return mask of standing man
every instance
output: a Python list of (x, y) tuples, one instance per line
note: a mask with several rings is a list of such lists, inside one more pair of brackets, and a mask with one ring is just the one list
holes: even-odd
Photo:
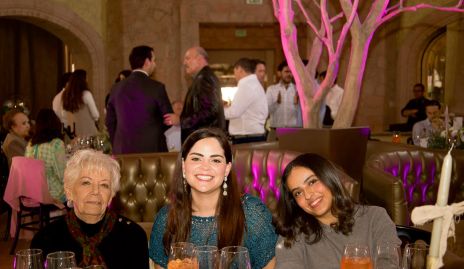
[(246, 58), (241, 58), (234, 64), (234, 74), (235, 78), (238, 83), (237, 90), (231, 105), (225, 108), (225, 117), (230, 120), (229, 125), (229, 133), (232, 138), (232, 143), (236, 144), (252, 142), (265, 141), (266, 139), (266, 135), (264, 126), (268, 113), (268, 107), (264, 90), (257, 77), (253, 69), (251, 60)]
[(425, 142), (432, 135), (435, 133), (439, 133), (445, 129), (445, 122), (440, 118), (441, 112), (441, 106), (439, 102), (435, 100), (428, 100), (425, 104), (426, 118), (425, 120), (419, 121), (414, 124), (412, 131), (412, 136), (414, 145), (420, 145), (426, 147), (426, 144), (421, 145), (421, 139), (425, 138)]
[(424, 97), (424, 93), (425, 89), (424, 85), (420, 83), (414, 85), (413, 90), (414, 98), (409, 101), (406, 105), (401, 111), (401, 115), (408, 118), (407, 122), (407, 126), (408, 130), (411, 130), (415, 123), (423, 120), (427, 118), (425, 110), (425, 105), (428, 99)]
[(266, 63), (263, 61), (259, 59), (253, 59), (254, 71), (254, 72), (256, 75), (262, 86), (265, 87), (266, 83)]
[(192, 83), (187, 92), (182, 112), (180, 118), (173, 113), (165, 115), (165, 123), (168, 125), (181, 125), (181, 139), (183, 143), (188, 136), (197, 129), (205, 127), (216, 127), (225, 131), (226, 127), (221, 90), (218, 79), (208, 65), (208, 56), (205, 50), (201, 47), (192, 47), (186, 51), (184, 59), (184, 66), (186, 74), (193, 78)]
[(132, 49), (129, 59), (133, 71), (129, 77), (114, 85), (108, 102), (107, 109), (106, 123), (113, 149), (114, 154), (136, 153), (149, 152), (167, 152), (168, 150), (164, 133), (169, 127), (163, 124), (163, 115), (173, 112), (165, 88), (163, 84), (149, 78), (156, 66), (153, 48), (146, 46), (139, 46)]
[(298, 96), (293, 79), (292, 74), (288, 66), (287, 61), (284, 61), (279, 64), (277, 71), (278, 75), (281, 79), (277, 84), (272, 85), (268, 88), (266, 93), (270, 117), (270, 125), (273, 129), (281, 127), (302, 127), (297, 125), (298, 109)]

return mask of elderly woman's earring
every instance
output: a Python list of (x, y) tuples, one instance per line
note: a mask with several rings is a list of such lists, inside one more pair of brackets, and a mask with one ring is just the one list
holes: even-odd
[(72, 208), (73, 206), (73, 201), (71, 200), (67, 200), (66, 203), (68, 208)]
[(226, 181), (227, 183), (227, 176), (224, 177), (223, 190), (223, 196), (227, 196), (227, 186), (228, 188)]

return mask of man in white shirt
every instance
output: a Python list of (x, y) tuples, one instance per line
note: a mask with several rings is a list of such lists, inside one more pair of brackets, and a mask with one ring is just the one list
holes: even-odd
[[(323, 126), (325, 127), (329, 127), (333, 125), (335, 119), (344, 94), (344, 89), (339, 86), (335, 80), (334, 84), (331, 88), (327, 94), (325, 100), (325, 105), (326, 110), (324, 111)], [(324, 71), (319, 74), (318, 78), (318, 82), (321, 83), (324, 79), (326, 75), (326, 71)]]
[(441, 106), (439, 102), (435, 100), (428, 100), (425, 104), (425, 110), (427, 118), (424, 120), (416, 122), (413, 127), (412, 132), (412, 136), (414, 144), (423, 147), (427, 147), (427, 139), (435, 133), (443, 131), (445, 129), (445, 125), (444, 121), (440, 118), (441, 112)]
[(245, 58), (241, 58), (234, 64), (234, 76), (238, 83), (237, 87), (237, 91), (231, 105), (224, 108), (225, 118), (229, 120), (229, 133), (232, 138), (232, 143), (236, 144), (263, 141), (267, 140), (264, 126), (268, 113), (268, 107), (264, 90), (256, 75), (254, 74), (253, 65), (250, 59)]
[(263, 61), (259, 59), (252, 59), (252, 60), (254, 67), (254, 72), (259, 80), (263, 87), (265, 87), (266, 83), (266, 63)]
[(276, 84), (269, 86), (266, 93), (270, 117), (270, 124), (271, 130), (276, 128), (285, 127), (302, 127), (298, 125), (298, 109), (299, 103), (298, 96), (295, 85), (292, 81), (293, 77), (286, 61), (279, 64), (277, 71), (278, 76), (280, 77), (280, 81)]

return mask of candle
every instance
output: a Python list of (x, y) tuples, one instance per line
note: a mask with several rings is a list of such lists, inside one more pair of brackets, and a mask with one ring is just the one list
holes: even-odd
[[(452, 161), (451, 152), (452, 148), (448, 152), (444, 159), (441, 172), (439, 185), (436, 206), (446, 206), (448, 203), (448, 199), (452, 168)], [(429, 250), (429, 256), (427, 268), (435, 268), (430, 266), (430, 264), (435, 263), (439, 255), (440, 242), (440, 238), (442, 230), (443, 219), (441, 218), (434, 219), (433, 226), (431, 242)]]

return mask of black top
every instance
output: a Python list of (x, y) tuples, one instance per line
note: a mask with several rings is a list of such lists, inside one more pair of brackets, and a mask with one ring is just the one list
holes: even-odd
[(425, 110), (425, 105), (428, 100), (427, 98), (423, 97), (416, 99), (411, 99), (401, 111), (402, 114), (404, 110), (414, 109), (418, 109), (418, 112), (414, 115), (408, 116), (407, 124), (408, 126), (408, 130), (412, 130), (413, 125), (417, 122), (423, 120), (427, 118)]
[(221, 90), (218, 79), (209, 66), (205, 66), (201, 70), (195, 77), (187, 93), (183, 109), (180, 117), (181, 125), (181, 138), (182, 142), (193, 132), (199, 128), (208, 127), (216, 127), (226, 131), (226, 127)]
[[(142, 228), (134, 222), (122, 216), (118, 216), (117, 220), (111, 232), (102, 241), (98, 246), (98, 248), (108, 268), (109, 269), (126, 269), (130, 268), (145, 269), (149, 268), (148, 246), (146, 234)], [(77, 265), (82, 261), (82, 254), (83, 250), (79, 243), (74, 239), (68, 229), (64, 218), (60, 218), (46, 226), (33, 237), (30, 248), (35, 248), (42, 249), (44, 259), (46, 259), (46, 255), (56, 251), (71, 251), (75, 253)], [(79, 220), (79, 224), (83, 232), (89, 236), (93, 236), (100, 230), (103, 220), (95, 224), (87, 224)]]

